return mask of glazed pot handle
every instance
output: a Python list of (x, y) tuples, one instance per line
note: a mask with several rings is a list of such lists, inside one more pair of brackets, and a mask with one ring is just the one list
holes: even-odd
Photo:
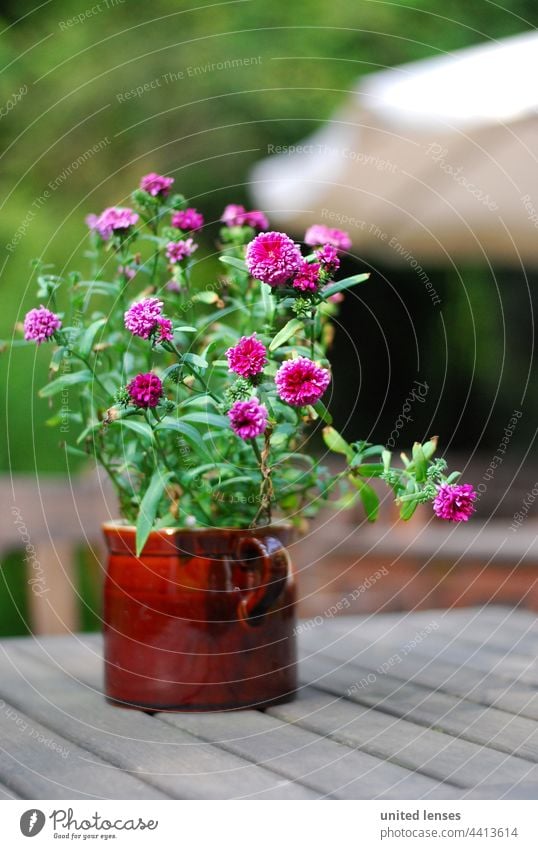
[(253, 537), (244, 537), (239, 541), (238, 556), (244, 569), (258, 572), (258, 585), (239, 601), (239, 618), (252, 624), (260, 624), (260, 618), (264, 616), (283, 592), (287, 584), (290, 567), (289, 557), (286, 550), (275, 537), (267, 537), (260, 539)]

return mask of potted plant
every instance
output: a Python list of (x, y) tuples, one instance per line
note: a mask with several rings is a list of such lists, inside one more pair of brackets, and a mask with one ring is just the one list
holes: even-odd
[[(208, 285), (192, 285), (192, 270), (204, 217), (172, 191), (173, 179), (149, 173), (134, 193), (132, 207), (112, 207), (89, 219), (91, 273), (56, 276), (37, 262), (38, 296), (42, 304), (25, 315), (24, 335), (27, 342), (52, 342), (51, 379), (39, 394), (59, 402), (55, 421), (67, 436), (65, 450), (95, 460), (109, 475), (117, 495), (121, 519), (103, 527), (110, 554), (105, 583), (104, 624), (107, 697), (116, 704), (152, 710), (197, 710), (263, 706), (292, 697), (295, 689), (294, 611), (295, 583), (286, 547), (293, 532), (325, 505), (351, 505), (360, 500), (370, 522), (378, 515), (378, 497), (368, 481), (380, 477), (393, 491), (403, 519), (409, 519), (420, 502), (433, 501), (434, 512), (443, 519), (466, 520), (473, 511), (474, 488), (455, 483), (459, 473), (446, 474), (446, 462), (435, 458), (436, 438), (413, 446), (412, 455), (393, 466), (391, 451), (364, 441), (347, 442), (334, 428), (325, 401), (332, 378), (326, 351), (332, 335), (331, 321), (346, 290), (368, 279), (365, 273), (337, 281), (341, 251), (351, 247), (347, 233), (317, 225), (307, 231), (304, 251), (286, 234), (268, 230), (266, 215), (232, 204), (224, 210), (218, 239), (222, 273)], [(308, 449), (308, 439), (319, 429), (328, 450), (342, 456), (342, 469), (332, 474)]]

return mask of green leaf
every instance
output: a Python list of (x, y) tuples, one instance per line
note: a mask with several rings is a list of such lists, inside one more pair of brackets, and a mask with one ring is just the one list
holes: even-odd
[(325, 406), (322, 401), (318, 401), (310, 407), (317, 415), (320, 418), (328, 425), (332, 425), (333, 420), (331, 415)]
[(98, 294), (116, 296), (118, 293), (120, 288), (118, 283), (114, 283), (102, 281), (93, 280), (89, 281), (81, 281), (77, 282), (75, 288), (78, 289), (87, 289), (89, 294)]
[(193, 412), (182, 415), (181, 420), (185, 422), (204, 424), (212, 427), (230, 430), (230, 420), (225, 416), (219, 415), (209, 412)]
[(187, 353), (183, 355), (183, 361), (197, 368), (203, 369), (207, 369), (208, 363), (206, 359), (196, 354), (192, 353)]
[(225, 255), (220, 257), (220, 261), (225, 264), (229, 265), (241, 271), (248, 273), (248, 269), (245, 262), (238, 258), (230, 256)]
[(408, 482), (406, 489), (406, 495), (402, 498), (406, 498), (410, 496), (409, 500), (400, 500), (400, 518), (405, 521), (408, 521), (414, 513), (418, 505), (418, 500), (412, 497), (417, 492), (415, 482), (411, 478)]
[(153, 432), (151, 427), (147, 422), (139, 421), (135, 419), (127, 418), (116, 420), (110, 423), (109, 427), (119, 427), (128, 429), (150, 442), (153, 442)]
[(367, 477), (373, 477), (378, 476), (385, 471), (384, 464), (380, 463), (362, 463), (353, 467), (356, 472), (360, 475)]
[(81, 335), (77, 341), (76, 347), (81, 356), (87, 358), (91, 351), (94, 343), (95, 338), (98, 332), (106, 323), (107, 319), (105, 318), (99, 318), (87, 327), (87, 328)]
[(329, 285), (323, 289), (322, 293), (323, 300), (326, 300), (333, 295), (339, 292), (352, 287), (366, 280), (370, 277), (370, 273), (361, 273), (363, 274), (354, 275)]
[(404, 521), (408, 521), (413, 515), (417, 507), (419, 502), (416, 500), (411, 500), (402, 504), (400, 508), (400, 518)]
[(269, 346), (269, 350), (273, 351), (289, 340), (294, 335), (299, 331), (304, 329), (304, 323), (297, 318), (293, 318), (287, 322), (287, 323), (275, 336)]
[(87, 383), (91, 384), (92, 378), (92, 373), (88, 370), (83, 370), (62, 375), (49, 383), (39, 391), (39, 397), (50, 397), (72, 386), (83, 383)]
[(193, 301), (207, 304), (211, 304), (215, 303), (219, 300), (219, 296), (216, 292), (208, 291), (201, 291), (192, 296)]
[(272, 295), (272, 288), (266, 283), (261, 283), (260, 287), (262, 304), (267, 323), (270, 325), (272, 324), (276, 306), (275, 298)]
[(352, 456), (352, 451), (351, 447), (338, 432), (337, 430), (329, 426), (323, 428), (322, 434), (325, 444), (330, 450), (336, 453), (343, 454), (350, 461)]
[(431, 459), (437, 450), (438, 436), (431, 437), (422, 447), (424, 455), (428, 461)]
[(422, 444), (415, 442), (412, 449), (413, 457), (413, 461), (415, 469), (415, 475), (417, 482), (425, 482), (428, 463), (423, 451)]
[(163, 474), (161, 470), (157, 470), (153, 475), (141, 502), (136, 523), (136, 553), (138, 558), (142, 551), (154, 524), (160, 502), (167, 484), (172, 476), (171, 471)]
[(84, 451), (72, 445), (65, 443), (64, 448), (67, 454), (69, 454), (78, 458), (84, 458), (86, 461), (88, 458), (88, 454)]
[(374, 489), (369, 485), (360, 479), (350, 476), (350, 480), (354, 487), (358, 490), (368, 521), (372, 522), (377, 519), (379, 510), (379, 499)]
[(391, 459), (391, 452), (385, 449), (382, 452), (382, 458), (385, 472), (389, 471), (390, 467)]
[(155, 431), (170, 430), (174, 431), (184, 436), (187, 441), (192, 444), (195, 449), (202, 454), (205, 459), (209, 460), (213, 459), (200, 433), (190, 424), (181, 420), (166, 417), (156, 426)]
[(62, 361), (68, 352), (68, 348), (63, 346), (56, 349), (53, 353), (50, 363), (49, 368), (51, 372), (58, 372)]

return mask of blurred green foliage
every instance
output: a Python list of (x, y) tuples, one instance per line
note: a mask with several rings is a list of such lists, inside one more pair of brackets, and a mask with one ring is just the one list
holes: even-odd
[[(270, 0), (235, 0), (197, 4), (164, 0), (142, 3), (131, 0), (103, 0), (99, 3), (53, 0), (47, 3), (6, 2), (2, 4), (3, 34), (0, 44), (2, 103), (26, 85), (28, 90), (8, 116), (1, 118), (3, 191), (0, 240), (6, 247), (22, 223), (25, 231), (16, 249), (4, 256), (0, 284), (2, 288), (1, 335), (9, 338), (14, 324), (34, 302), (34, 287), (30, 275), (30, 260), (41, 255), (61, 269), (82, 264), (83, 215), (126, 199), (142, 173), (154, 169), (175, 176), (177, 187), (216, 220), (225, 202), (243, 202), (249, 165), (266, 154), (268, 145), (296, 142), (324, 122), (342, 102), (361, 74), (530, 29), (537, 24), (538, 8), (533, 0), (513, 0), (503, 5), (483, 0), (454, 0), (444, 7), (433, 0), (331, 0)], [(53, 470), (62, 464), (57, 432), (40, 427), (47, 416), (46, 401), (35, 401), (35, 388), (46, 380), (46, 357), (27, 349), (0, 358), (0, 377), (7, 390), (10, 440), (0, 440), (0, 463), (3, 468)], [(46, 196), (47, 186), (57, 181), (57, 187)], [(79, 167), (71, 166), (81, 155), (85, 160)], [(100, 152), (85, 155), (97, 143)]]

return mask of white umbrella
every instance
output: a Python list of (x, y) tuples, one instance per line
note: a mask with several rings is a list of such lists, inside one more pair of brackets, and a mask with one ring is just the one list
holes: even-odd
[(251, 188), (256, 204), (268, 212), (274, 225), (298, 234), (314, 222), (349, 230), (355, 253), (411, 264), (449, 263), (462, 258), (483, 262), (485, 258), (505, 264), (538, 263), (538, 87), (538, 34), (532, 32), (362, 77), (355, 92), (329, 122), (299, 145), (279, 152), (275, 147), (270, 156), (256, 165), (251, 174)]

